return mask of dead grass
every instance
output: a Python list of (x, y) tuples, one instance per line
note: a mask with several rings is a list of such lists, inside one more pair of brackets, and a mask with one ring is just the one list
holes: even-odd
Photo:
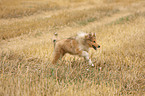
[[(93, 2), (94, 0), (9, 0), (9, 2), (8, 2), (5, 0), (1, 0), (0, 3), (0, 9), (1, 9), (0, 11), (1, 15), (0, 13), (0, 18), (6, 19), (11, 18), (21, 18), (25, 16), (28, 16), (39, 13), (39, 12), (46, 11), (59, 10), (69, 8), (72, 6), (75, 7), (79, 6), (80, 3), (90, 2), (92, 1), (92, 4), (96, 2)], [(99, 2), (100, 2), (100, 0), (96, 1)]]
[[(81, 25), (85, 25), (91, 22), (93, 22), (105, 16), (109, 16), (119, 11), (117, 8), (114, 7), (117, 6), (113, 4), (109, 5), (110, 4), (104, 5), (98, 5), (104, 3), (99, 0), (97, 1), (91, 0), (93, 3), (97, 5), (97, 7), (92, 8), (85, 10), (73, 10), (60, 12), (59, 14), (54, 15), (47, 18), (43, 18), (34, 20), (34, 19), (27, 20), (20, 22), (15, 22), (11, 24), (2, 24), (0, 30), (0, 39), (6, 39), (15, 37), (19, 36), (23, 34), (27, 34), (32, 32), (40, 28), (51, 27), (62, 26), (70, 24), (77, 23)], [(37, 0), (35, 1), (36, 2), (27, 0), (29, 1), (21, 0), (23, 1), (16, 0), (14, 1), (10, 0), (9, 2), (2, 0), (0, 3), (1, 7), (0, 14), (1, 12), (0, 18), (16, 18), (21, 17), (21, 18), (25, 16), (33, 15), (34, 13), (38, 13), (43, 11), (58, 10), (69, 8), (68, 6), (76, 7), (75, 6), (75, 4), (79, 2), (89, 2), (89, 1), (80, 0), (76, 1), (77, 0), (67, 1), (62, 1), (64, 0), (56, 1), (49, 0), (47, 1), (44, 0), (42, 1)], [(78, 6), (82, 4), (80, 3), (76, 6)], [(111, 1), (114, 2), (118, 2), (116, 1)], [(129, 4), (127, 3), (122, 3), (125, 4)], [(134, 2), (136, 1), (131, 1)], [(73, 2), (75, 3), (72, 3)], [(76, 14), (78, 15), (75, 15)], [(8, 33), (10, 34), (7, 34)]]
[(44, 11), (56, 10), (64, 8), (69, 6), (69, 4), (64, 3), (63, 5), (60, 1), (52, 0), (9, 0), (9, 2), (8, 2), (4, 0), (2, 0), (0, 3), (1, 8), (0, 12), (1, 14), (0, 13), (0, 18), (18, 18), (26, 16), (32, 15), (39, 12)]
[[(100, 6), (86, 10), (79, 10), (69, 11), (71, 12), (67, 11), (64, 11), (57, 15), (55, 15), (49, 18), (43, 18), (36, 20), (25, 21), (11, 24), (7, 25), (8, 24), (4, 25), (1, 25), (0, 34), (0, 39), (6, 39), (11, 38), (22, 35), (23, 34), (29, 33), (41, 28), (45, 28), (48, 27), (53, 28), (59, 26), (72, 25), (73, 23), (77, 23), (81, 25), (86, 25), (87, 23), (95, 21), (105, 16), (110, 16), (112, 14), (117, 12), (117, 9), (113, 9), (113, 7), (111, 6), (107, 7), (109, 6)], [(78, 15), (75, 15), (76, 14)], [(10, 34), (7, 34), (8, 33)]]
[[(27, 49), (8, 53), (1, 56), (1, 95), (7, 94), (16, 95), (52, 95), (85, 95), (87, 96), (92, 94), (99, 95), (129, 95), (143, 95), (144, 89), (144, 54), (144, 31), (145, 31), (143, 23), (145, 21), (144, 17), (138, 17), (135, 21), (131, 21), (131, 22), (127, 24), (111, 25), (105, 26), (99, 29), (95, 29), (91, 31), (97, 31), (97, 35), (99, 38), (98, 42), (101, 42), (102, 49), (97, 52), (91, 50), (91, 54), (93, 54), (92, 59), (96, 66), (95, 68), (91, 68), (84, 62), (77, 57), (71, 60), (66, 59), (66, 58), (57, 65), (53, 66), (50, 62), (51, 58), (45, 55), (50, 54), (49, 52), (53, 50), (50, 45), (46, 43), (40, 44), (36, 44)], [(20, 54), (20, 56), (16, 57), (18, 55), (14, 55), (14, 53)], [(16, 58), (11, 58), (14, 56)], [(97, 62), (96, 60), (97, 57)]]
[[(29, 28), (36, 31), (35, 28), (38, 30), (37, 37), (29, 36), (33, 34), (26, 35), (22, 35), (19, 37), (15, 37), (15, 35), (13, 39), (7, 39), (0, 42), (0, 95), (3, 96), (9, 95), (14, 96), (87, 96), (91, 95), (104, 96), (118, 96), (122, 95), (129, 96), (145, 96), (145, 73), (144, 69), (145, 67), (144, 63), (145, 53), (144, 55), (145, 49), (145, 29), (144, 25), (145, 19), (145, 14), (143, 11), (142, 13), (138, 12), (137, 14), (133, 14), (128, 17), (123, 17), (120, 19), (101, 26), (87, 28), (92, 32), (97, 33), (97, 42), (101, 45), (101, 49), (98, 49), (97, 52), (91, 49), (90, 52), (91, 58), (96, 67), (91, 67), (81, 58), (77, 56), (73, 56), (67, 55), (56, 65), (52, 65), (51, 62), (53, 50), (53, 45), (51, 40), (52, 34), (51, 32), (39, 32), (42, 29), (46, 27), (45, 23), (47, 19), (33, 22), (35, 21), (26, 22), (27, 24), (32, 23), (25, 28), (21, 28), (20, 32), (26, 31), (28, 27)], [(75, 35), (76, 32), (70, 33), (73, 29), (72, 25), (78, 26), (81, 30), (82, 26), (89, 24), (90, 18), (95, 18), (96, 22), (99, 19), (93, 16), (97, 15), (100, 18), (106, 18), (105, 14), (112, 16), (114, 9), (110, 7), (102, 10), (98, 9), (92, 9), (81, 11), (65, 12), (66, 14), (62, 13), (51, 17), (52, 19), (52, 27), (53, 23), (61, 29), (61, 25), (69, 26), (69, 28), (60, 32), (60, 37), (66, 37), (61, 35), (61, 34), (68, 34)], [(3, 27), (9, 32), (14, 28), (20, 27), (23, 22), (19, 23), (15, 22), (15, 26), (7, 25), (9, 27)], [(35, 23), (41, 22), (43, 26), (35, 24)], [(84, 21), (86, 20), (85, 24), (79, 23)], [(3, 48), (5, 43), (8, 47)], [(13, 34), (17, 34), (15, 29)], [(34, 30), (33, 26), (29, 26), (34, 24)], [(83, 3), (83, 0), (79, 1)], [(60, 20), (63, 23), (59, 23)], [(91, 21), (93, 25), (93, 21)], [(74, 15), (79, 14), (76, 16)]]

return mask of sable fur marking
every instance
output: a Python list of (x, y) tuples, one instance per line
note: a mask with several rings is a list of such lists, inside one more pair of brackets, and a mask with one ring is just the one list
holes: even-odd
[(85, 58), (86, 61), (88, 61), (89, 65), (95, 66), (94, 65), (89, 57), (89, 52), (88, 54), (89, 48), (94, 48), (96, 51), (98, 47), (99, 49), (100, 47), (101, 46), (96, 43), (96, 34), (94, 33), (86, 34), (88, 33), (80, 33), (76, 35), (78, 36), (74, 37), (71, 37), (66, 39), (60, 40), (55, 39), (58, 37), (57, 36), (56, 34), (58, 33), (55, 33), (55, 38), (53, 41), (54, 43), (55, 48), (54, 52), (54, 56), (52, 62), (54, 64), (56, 64), (58, 60), (59, 59), (60, 59), (67, 53), (74, 55), (78, 55)]

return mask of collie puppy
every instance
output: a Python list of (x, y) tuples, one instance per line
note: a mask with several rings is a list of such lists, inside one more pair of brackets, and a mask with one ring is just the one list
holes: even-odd
[(96, 39), (96, 34), (94, 33), (80, 33), (76, 35), (78, 36), (74, 37), (68, 38), (67, 39), (59, 40), (56, 39), (58, 34), (56, 32), (55, 34), (55, 39), (53, 40), (55, 48), (54, 49), (54, 56), (52, 62), (54, 64), (56, 64), (58, 60), (59, 59), (61, 58), (67, 53), (74, 55), (77, 55), (85, 58), (86, 61), (88, 61), (89, 65), (94, 66), (94, 65), (89, 57), (89, 48), (95, 48), (93, 49), (98, 50), (96, 49), (101, 47), (99, 46), (101, 45), (97, 44)]

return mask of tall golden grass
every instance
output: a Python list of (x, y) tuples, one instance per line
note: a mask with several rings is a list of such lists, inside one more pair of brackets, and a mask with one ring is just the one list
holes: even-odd
[[(114, 14), (120, 13), (125, 14), (117, 6), (118, 2), (124, 3), (122, 6), (126, 4), (124, 0), (123, 1), (117, 0), (109, 0), (112, 4), (108, 3), (106, 7), (106, 0), (102, 1), (98, 0), (98, 2), (102, 2), (101, 5), (98, 5), (97, 1), (92, 0), (92, 2), (83, 0), (69, 0), (71, 1), (66, 3), (75, 3), (72, 8), (79, 3), (80, 5), (85, 3), (90, 5), (95, 6), (85, 10), (73, 10), (63, 11), (56, 15), (52, 15), (51, 19), (41, 17), (37, 20), (33, 18), (29, 21), (25, 21), (29, 17), (22, 18), (17, 22), (14, 18), (14, 22), (5, 24), (0, 24), (0, 36), (5, 35), (6, 38), (1, 37), (0, 46), (0, 95), (3, 96), (70, 96), (121, 96), (119, 95), (128, 96), (145, 96), (145, 67), (144, 63), (145, 53), (145, 29), (144, 25), (145, 19), (145, 12), (138, 12), (135, 14), (132, 13), (128, 16), (120, 18), (112, 22), (112, 21), (106, 24), (104, 22), (102, 26), (97, 26), (96, 23), (106, 18), (110, 18)], [(81, 30), (91, 24), (90, 23), (94, 26), (88, 28), (89, 32), (95, 32), (97, 35), (97, 41), (102, 47), (96, 51), (91, 49), (89, 53), (92, 60), (96, 67), (91, 67), (85, 62), (83, 58), (76, 56), (67, 55), (59, 61), (57, 65), (50, 64), (51, 62), (53, 51), (53, 46), (51, 38), (53, 35), (53, 31), (58, 32), (60, 38), (65, 38), (69, 36), (75, 35), (77, 32), (73, 29)], [(62, 0), (58, 0), (60, 1), (55, 3), (62, 5)], [(42, 0), (40, 4), (44, 5), (45, 0)], [(131, 8), (132, 4), (127, 2), (127, 3)], [(5, 18), (5, 21), (12, 19)], [(141, 5), (139, 5), (138, 8), (142, 8)], [(27, 32), (27, 35), (22, 33)], [(144, 3), (137, 3), (142, 5)], [(35, 4), (33, 0), (31, 2)], [(135, 3), (135, 0), (131, 1)], [(16, 8), (20, 8), (17, 5)], [(21, 33), (17, 33), (18, 30)], [(12, 34), (7, 32), (13, 32)], [(46, 21), (49, 20), (49, 23)], [(99, 6), (103, 6), (102, 8)]]

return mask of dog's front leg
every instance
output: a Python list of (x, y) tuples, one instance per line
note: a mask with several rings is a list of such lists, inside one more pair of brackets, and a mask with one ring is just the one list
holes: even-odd
[(89, 60), (89, 53), (86, 51), (82, 51), (81, 57), (82, 56), (88, 61), (89, 65), (94, 66), (94, 65), (91, 60), (90, 58)]

